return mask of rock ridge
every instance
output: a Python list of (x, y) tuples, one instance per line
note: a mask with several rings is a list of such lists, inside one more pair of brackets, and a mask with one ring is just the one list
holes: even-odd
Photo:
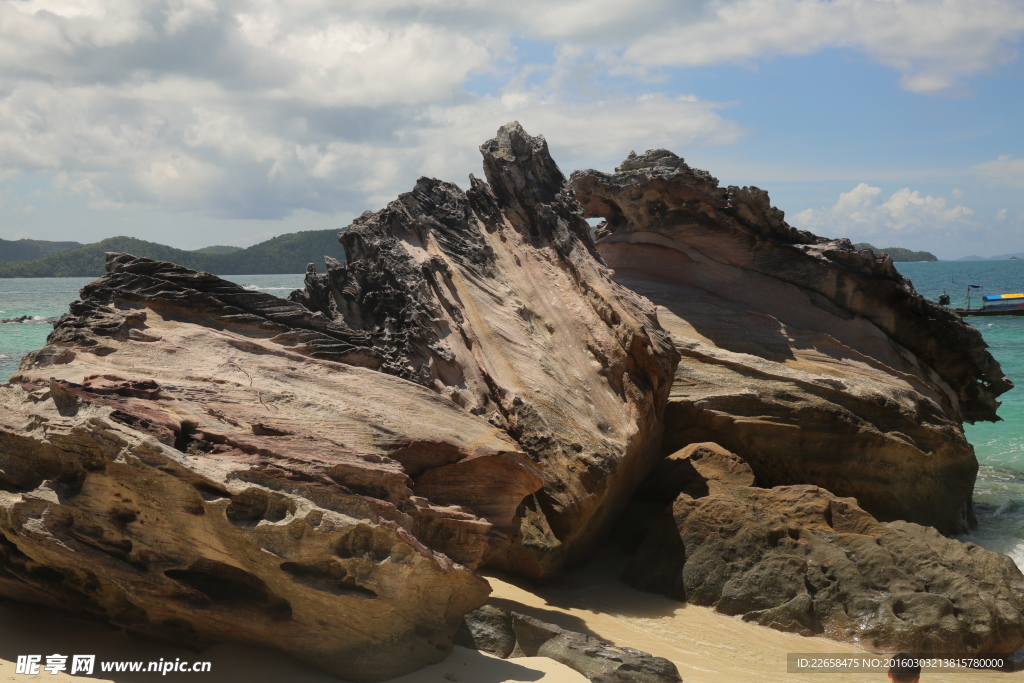
[(597, 247), (619, 282), (652, 300), (681, 355), (666, 413), (665, 453), (699, 442), (714, 441), (745, 456), (762, 485), (815, 484), (842, 496), (854, 496), (866, 510), (884, 520), (902, 519), (936, 527), (945, 533), (965, 533), (975, 522), (971, 497), (978, 464), (961, 428), (963, 421), (996, 420), (997, 397), (1012, 387), (976, 329), (918, 294), (887, 256), (854, 250), (848, 240), (830, 240), (790, 226), (762, 189), (718, 186), (718, 180), (664, 149), (631, 156), (612, 174), (578, 170), (571, 182), (588, 218), (603, 217)]

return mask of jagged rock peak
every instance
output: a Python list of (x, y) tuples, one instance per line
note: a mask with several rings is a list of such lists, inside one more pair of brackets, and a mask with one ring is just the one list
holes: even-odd
[(508, 553), (491, 561), (538, 578), (551, 578), (565, 563), (588, 553), (640, 476), (656, 463), (660, 446), (661, 416), (678, 356), (648, 301), (615, 283), (596, 251), (581, 208), (542, 137), (529, 136), (517, 122), (511, 122), (480, 147), (487, 183), (473, 177), (467, 193), (450, 183), (425, 178), (378, 212), (364, 214), (339, 236), (346, 253), (345, 263), (328, 262), (326, 274), (308, 273), (305, 289), (289, 297), (342, 328), (364, 333), (382, 361), (380, 370), (426, 386), (505, 430), (544, 470), (545, 486), (524, 508), (519, 536), (514, 536)]
[(638, 155), (632, 150), (627, 157), (614, 171), (618, 174), (625, 174), (634, 173), (647, 176), (658, 175), (670, 175), (676, 173), (686, 173), (717, 188), (718, 180), (707, 171), (693, 168), (686, 164), (683, 158), (666, 149), (654, 149)]

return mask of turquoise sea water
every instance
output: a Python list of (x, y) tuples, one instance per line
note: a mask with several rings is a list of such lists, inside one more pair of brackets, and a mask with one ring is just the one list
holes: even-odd
[[(43, 346), (47, 337), (52, 330), (52, 321), (67, 312), (69, 304), (78, 298), (78, 290), (94, 278), (52, 278), (0, 279), (0, 320), (20, 317), (26, 315), (32, 316), (33, 320), (27, 322), (0, 324), (0, 383), (6, 382), (16, 370), (21, 358), (27, 353)], [(302, 286), (304, 275), (237, 275), (224, 278), (242, 284), (254, 284), (267, 293), (283, 297), (293, 290)]]
[[(967, 425), (967, 437), (975, 447), (981, 467), (975, 490), (979, 527), (965, 538), (991, 549), (1010, 555), (1020, 567), (1024, 567), (1024, 316), (975, 318), (970, 321), (979, 327), (994, 356), (1017, 387), (1001, 397), (1000, 422)], [(50, 320), (66, 312), (69, 303), (78, 297), (78, 290), (92, 278), (66, 278), (62, 279), (0, 279), (0, 319), (29, 315), (34, 319), (25, 323), (0, 324), (0, 382), (5, 382), (16, 369), (23, 354), (43, 346), (52, 326)], [(919, 292), (933, 301), (944, 291), (951, 295), (953, 307), (963, 307), (966, 283), (985, 285), (983, 290), (975, 290), (973, 305), (979, 305), (982, 294), (1024, 292), (1024, 265), (1023, 261), (910, 263), (898, 264), (899, 271), (910, 278)], [(227, 278), (240, 284), (252, 284), (269, 293), (284, 296), (302, 285), (303, 275), (241, 275)]]
[[(1002, 422), (965, 425), (966, 436), (975, 448), (980, 467), (974, 498), (979, 519), (979, 527), (966, 537), (982, 546), (1011, 556), (1020, 567), (1024, 568), (1024, 316), (970, 317), (969, 322), (979, 328), (992, 354), (1001, 365), (1005, 374), (1016, 384), (1015, 388), (1000, 397), (1002, 404), (998, 412)], [(921, 294), (934, 301), (944, 291), (951, 295), (953, 307), (964, 307), (967, 283), (984, 285), (972, 295), (972, 307), (980, 306), (980, 296), (1024, 292), (1024, 261), (998, 261), (915, 263), (898, 264), (899, 271), (909, 277)]]

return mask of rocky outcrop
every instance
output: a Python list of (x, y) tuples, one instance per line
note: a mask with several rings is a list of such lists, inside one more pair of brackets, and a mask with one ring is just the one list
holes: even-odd
[(538, 469), (505, 433), (425, 387), (366, 368), (375, 361), (356, 336), (297, 305), (171, 264), (114, 255), (106, 276), (82, 289), (82, 300), (58, 323), (45, 348), (26, 357), (11, 384), (0, 388), (0, 596), (35, 601), (103, 619), (143, 635), (194, 647), (224, 639), (280, 649), (349, 681), (384, 680), (445, 657), (464, 613), (483, 604), (490, 588), (470, 570), (512, 531), (517, 507), (542, 484)]
[(581, 673), (594, 683), (682, 683), (677, 667), (671, 661), (631, 648), (617, 647), (592, 636), (564, 629), (528, 616), (503, 610), (491, 605), (486, 605), (466, 615), (464, 623), (457, 635), (457, 644), (491, 653), (503, 658), (546, 656)]
[(647, 301), (614, 282), (596, 254), (580, 209), (541, 139), (510, 123), (482, 148), (489, 185), (475, 179), (468, 194), (452, 184), (426, 179), (378, 213), (366, 213), (342, 234), (347, 263), (329, 260), (324, 276), (309, 270), (305, 288), (286, 301), (177, 265), (110, 253), (105, 276), (87, 286), (40, 351), (28, 355), (0, 398), (0, 595), (71, 609), (155, 638), (197, 647), (222, 639), (282, 649), (342, 678), (359, 681), (389, 678), (445, 657), (463, 614), (483, 604), (489, 589), (471, 570), (485, 562), (544, 580), (588, 555), (635, 487), (659, 460), (662, 418), (678, 354)]
[(856, 641), (877, 651), (894, 651), (1009, 654), (1024, 645), (1024, 576), (1009, 557), (939, 535), (935, 529), (904, 522), (880, 523), (849, 498), (839, 498), (818, 487), (805, 485), (766, 489), (753, 487), (754, 475), (741, 459), (714, 444), (694, 444), (670, 457), (653, 477), (645, 493), (648, 499), (661, 500), (673, 489), (682, 492), (654, 523), (623, 578), (639, 589), (663, 594), (784, 631)]
[(996, 420), (997, 396), (1012, 387), (988, 352), (979, 332), (946, 310), (923, 299), (885, 256), (854, 250), (848, 240), (828, 240), (792, 228), (759, 188), (720, 188), (716, 179), (663, 149), (631, 156), (612, 174), (590, 171), (573, 173), (572, 185), (588, 216), (607, 219), (597, 229), (599, 250), (619, 281), (652, 300), (682, 355), (666, 413), (666, 453), (695, 442), (714, 441), (744, 455), (762, 485), (815, 484), (842, 496), (851, 496), (881, 520), (902, 519), (935, 526), (945, 533), (964, 532), (974, 521), (971, 496), (978, 463), (962, 431), (962, 421)]
[(326, 274), (308, 273), (305, 289), (290, 298), (358, 336), (379, 370), (420, 383), (506, 431), (543, 470), (544, 486), (521, 510), (519, 528), (508, 547), (490, 560), (492, 566), (544, 580), (557, 574), (566, 563), (586, 557), (637, 485), (659, 460), (663, 409), (679, 354), (658, 324), (651, 304), (614, 281), (595, 253), (588, 226), (543, 138), (529, 136), (514, 122), (481, 147), (488, 184), (472, 178), (468, 193), (452, 184), (426, 178), (378, 213), (365, 213), (340, 235), (347, 263), (328, 260)]

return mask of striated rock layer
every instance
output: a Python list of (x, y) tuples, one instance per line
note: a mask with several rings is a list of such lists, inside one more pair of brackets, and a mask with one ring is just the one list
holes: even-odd
[(542, 484), (537, 468), (506, 434), (437, 394), (404, 380), (343, 362), (363, 359), (344, 332), (297, 305), (171, 264), (117, 255), (108, 262), (110, 273), (82, 290), (82, 300), (58, 323), (45, 348), (26, 357), (12, 383), (0, 389), (0, 593), (100, 617), (144, 635), (195, 647), (222, 639), (279, 648), (349, 681), (386, 679), (444, 658), (463, 614), (483, 604), (490, 588), (471, 572), (500, 537), (512, 531), (516, 508)]
[(221, 639), (280, 648), (331, 673), (356, 681), (386, 679), (445, 657), (463, 614), (483, 604), (489, 589), (471, 570), (485, 562), (544, 580), (558, 574), (566, 563), (586, 557), (635, 488), (660, 459), (662, 417), (679, 354), (646, 300), (614, 282), (594, 249), (587, 224), (543, 141), (511, 123), (482, 148), (489, 185), (473, 178), (470, 191), (426, 178), (379, 213), (366, 213), (342, 234), (347, 264), (330, 260), (324, 276), (310, 269), (305, 288), (286, 301), (175, 265), (124, 255), (108, 254), (107, 275), (86, 287), (41, 350), (28, 355), (10, 384), (0, 388), (0, 595), (46, 603), (105, 619), (138, 633), (195, 647)]
[(659, 459), (663, 411), (679, 356), (647, 301), (614, 282), (594, 250), (588, 226), (543, 138), (529, 136), (514, 122), (481, 147), (488, 185), (472, 177), (468, 193), (449, 183), (426, 179), (378, 213), (365, 213), (341, 234), (347, 263), (328, 260), (327, 274), (308, 273), (305, 289), (290, 298), (341, 326), (359, 332), (380, 370), (422, 384), (506, 431), (541, 468), (545, 486), (521, 509), (520, 528), (507, 548), (491, 558), (489, 565), (543, 580), (557, 574), (566, 563), (585, 557), (632, 492)]
[(745, 456), (762, 485), (815, 484), (842, 496), (854, 496), (865, 509), (884, 520), (902, 519), (934, 526), (946, 533), (964, 532), (974, 521), (971, 497), (978, 464), (962, 430), (962, 421), (996, 420), (997, 396), (1012, 387), (988, 352), (979, 332), (945, 309), (923, 299), (885, 256), (854, 250), (848, 240), (827, 240), (790, 227), (758, 188), (719, 188), (716, 179), (663, 149), (631, 156), (612, 174), (590, 171), (573, 173), (572, 185), (588, 217), (604, 217), (597, 246), (618, 280), (657, 304), (659, 317), (682, 354), (666, 414), (665, 453), (695, 442), (714, 441)]
[(743, 460), (714, 444), (694, 444), (667, 459), (647, 486), (648, 500), (683, 491), (653, 525), (623, 579), (635, 587), (696, 604), (713, 606), (720, 612), (780, 630), (857, 641), (877, 651), (1009, 654), (1024, 645), (1024, 576), (1009, 557), (939, 535), (934, 529), (906, 522), (881, 523), (858, 507), (853, 499), (837, 497), (820, 488), (808, 485), (754, 488), (754, 474)]

